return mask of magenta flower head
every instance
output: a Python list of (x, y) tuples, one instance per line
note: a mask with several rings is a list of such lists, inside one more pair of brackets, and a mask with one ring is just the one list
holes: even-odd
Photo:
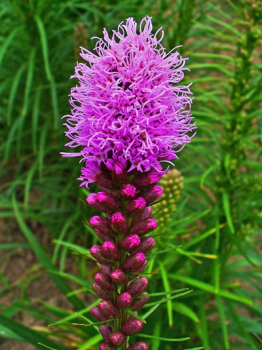
[[(192, 102), (190, 85), (178, 85), (184, 76), (186, 58), (182, 58), (177, 50), (167, 53), (161, 43), (164, 36), (162, 28), (158, 29), (155, 34), (151, 33), (153, 28), (151, 18), (146, 16), (138, 26), (133, 18), (128, 18), (125, 23), (122, 22), (110, 37), (105, 28), (103, 32), (104, 37), (98, 40), (93, 53), (81, 47), (81, 56), (87, 63), (77, 63), (73, 77), (78, 79), (78, 85), (71, 90), (70, 103), (72, 107), (71, 114), (66, 116), (67, 120), (65, 124), (68, 129), (65, 134), (71, 141), (66, 145), (72, 148), (81, 147), (81, 150), (75, 153), (62, 153), (65, 157), (81, 156), (86, 165), (83, 169), (80, 179), (86, 185), (97, 180), (99, 176), (99, 170), (96, 165), (107, 164), (112, 167), (116, 175), (122, 174), (125, 162), (128, 164), (128, 171), (135, 169), (141, 172), (153, 170), (161, 170), (160, 162), (170, 162), (182, 148), (184, 144), (189, 143), (193, 136), (191, 132), (195, 129), (190, 110)], [(95, 174), (88, 170), (91, 166), (95, 170)]]

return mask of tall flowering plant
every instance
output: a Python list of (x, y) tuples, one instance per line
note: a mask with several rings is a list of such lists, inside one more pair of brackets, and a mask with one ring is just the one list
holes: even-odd
[(147, 291), (148, 280), (142, 275), (147, 265), (146, 256), (155, 245), (155, 240), (147, 235), (157, 227), (157, 222), (152, 216), (152, 209), (150, 205), (160, 197), (163, 191), (157, 183), (165, 172), (161, 166), (162, 162), (172, 163), (178, 153), (192, 138), (195, 127), (190, 112), (192, 100), (189, 86), (177, 85), (183, 78), (185, 61), (177, 51), (166, 53), (161, 43), (164, 35), (161, 28), (153, 35), (151, 18), (145, 17), (141, 22), (139, 28), (133, 18), (128, 18), (125, 23), (121, 23), (112, 36), (104, 29), (104, 39), (98, 39), (94, 54), (82, 48), (81, 56), (88, 64), (78, 63), (73, 77), (78, 79), (79, 84), (71, 90), (70, 101), (72, 107), (71, 114), (66, 116), (67, 135), (71, 141), (66, 146), (82, 148), (76, 153), (62, 153), (66, 157), (81, 156), (83, 165), (79, 179), (88, 188), (89, 183), (97, 183), (101, 191), (88, 196), (87, 203), (105, 215), (92, 217), (90, 223), (102, 243), (90, 248), (90, 252), (102, 270), (94, 276), (93, 290), (103, 300), (89, 311), (95, 319), (104, 323), (98, 328), (105, 342), (100, 344), (100, 350), (145, 350), (149, 347), (145, 342), (127, 343), (127, 337), (139, 333), (142, 329), (143, 323), (136, 315), (149, 299)]

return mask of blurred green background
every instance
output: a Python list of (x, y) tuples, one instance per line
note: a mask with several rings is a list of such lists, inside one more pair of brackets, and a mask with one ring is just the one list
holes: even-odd
[[(155, 31), (162, 26), (165, 32), (164, 45), (168, 51), (179, 45), (178, 52), (188, 58), (184, 84), (193, 83), (194, 100), (192, 113), (197, 123), (197, 135), (183, 151), (176, 162), (176, 171), (171, 171), (162, 183), (169, 197), (154, 211), (161, 224), (156, 233), (168, 232), (157, 237), (158, 249), (151, 255), (148, 269), (151, 293), (165, 292), (170, 294), (153, 297), (141, 313), (147, 322), (142, 333), (154, 338), (136, 337), (148, 341), (151, 350), (178, 350), (202, 347), (206, 349), (262, 349), (262, 285), (261, 281), (262, 163), (261, 115), (262, 107), (262, 53), (261, 46), (262, 0), (256, 0), (136, 0), (130, 1), (110, 0), (2, 0), (0, 4), (0, 159), (1, 163), (0, 182), (0, 287), (0, 346), (2, 350), (61, 349), (97, 349), (101, 338), (96, 327), (91, 327), (88, 310), (96, 301), (89, 289), (97, 267), (86, 258), (87, 249), (98, 240), (85, 223), (95, 213), (84, 203), (89, 191), (79, 187), (80, 166), (77, 159), (62, 158), (59, 153), (65, 150), (64, 126), (61, 117), (70, 111), (68, 96), (76, 81), (69, 81), (80, 52), (79, 45), (92, 50), (96, 41), (91, 37), (101, 37), (104, 26), (109, 32), (130, 16), (138, 22), (146, 15), (152, 16)], [(183, 341), (160, 340), (159, 338), (191, 338)], [(171, 292), (185, 287), (193, 292)], [(94, 184), (90, 191), (97, 191)]]

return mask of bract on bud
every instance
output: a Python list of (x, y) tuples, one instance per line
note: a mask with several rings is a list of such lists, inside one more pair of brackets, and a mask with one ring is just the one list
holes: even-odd
[(140, 245), (132, 252), (134, 253), (141, 252), (145, 254), (151, 251), (152, 249), (155, 245), (155, 240), (151, 237), (146, 238), (142, 239)]
[(137, 224), (133, 225), (130, 231), (130, 234), (134, 234), (135, 233), (139, 235), (144, 235), (152, 231), (157, 228), (157, 223), (155, 219), (153, 218), (148, 218), (136, 223)]
[(99, 331), (105, 341), (106, 342), (110, 342), (110, 336), (112, 332), (108, 326), (107, 326), (101, 325), (103, 326), (99, 326)]
[[(142, 297), (144, 298), (140, 298), (133, 300), (133, 302), (131, 306), (131, 310), (134, 311), (135, 311), (141, 308), (149, 301), (150, 297)], [(149, 294), (147, 292), (143, 292), (138, 296), (144, 296)]]
[(147, 266), (147, 260), (143, 261), (145, 262), (131, 275), (134, 275), (133, 279), (134, 278), (138, 276), (138, 274), (139, 274), (143, 272)]
[(93, 216), (90, 220), (90, 224), (93, 228), (98, 230), (101, 233), (107, 235), (114, 235), (114, 232), (110, 226), (110, 222), (107, 218), (99, 216)]
[(121, 248), (122, 248), (128, 251), (131, 251), (135, 249), (139, 246), (141, 241), (140, 240), (139, 236), (135, 234), (131, 234), (133, 235), (128, 235), (124, 237), (121, 243)]
[(120, 204), (117, 198), (117, 197), (110, 193), (103, 192), (100, 192), (96, 193), (92, 193), (87, 197), (87, 201), (89, 205), (95, 209), (105, 213), (109, 213), (113, 211), (118, 211), (120, 208)]
[(119, 316), (119, 312), (118, 310), (110, 300), (103, 300), (99, 303), (99, 307), (101, 311), (107, 318), (107, 319), (112, 318), (117, 318)]
[(98, 306), (94, 306), (94, 307), (90, 309), (90, 312), (93, 317), (97, 320), (99, 321), (103, 321), (107, 320), (107, 317), (103, 314), (102, 313), (99, 307)]
[(132, 219), (132, 223), (133, 225), (140, 221), (151, 217), (152, 213), (152, 209), (149, 205), (148, 207), (146, 207), (141, 211), (135, 215)]
[(115, 332), (110, 335), (110, 341), (113, 345), (118, 346), (122, 345), (124, 342), (126, 338), (124, 334), (121, 332)]
[(147, 204), (148, 205), (154, 202), (155, 201), (162, 195), (163, 191), (160, 185), (155, 185), (145, 190), (140, 192), (140, 194), (145, 200)]
[(122, 233), (126, 233), (128, 228), (128, 222), (126, 217), (120, 212), (113, 213), (111, 221), (114, 228), (118, 231)]
[(99, 346), (99, 350), (116, 350), (116, 347), (114, 346), (109, 342), (103, 342), (105, 343), (101, 343)]
[(109, 276), (111, 276), (109, 275), (113, 272), (112, 271), (111, 267), (110, 267), (106, 265), (102, 265), (100, 266), (102, 273), (103, 273)]
[(108, 159), (106, 163), (107, 168), (113, 173), (117, 181), (121, 183), (125, 183), (127, 178), (127, 171), (126, 160), (122, 158), (117, 159), (119, 158), (113, 156), (113, 158), (112, 159)]
[(98, 272), (94, 277), (95, 282), (101, 286), (101, 288), (107, 291), (114, 289), (113, 285), (112, 284), (111, 280), (109, 276), (101, 272)]
[(148, 279), (144, 277), (139, 277), (134, 281), (129, 283), (127, 289), (128, 293), (129, 293), (134, 296), (141, 294), (141, 293), (147, 289), (148, 285)]
[(130, 184), (125, 184), (127, 185), (123, 185), (123, 187), (120, 193), (121, 193), (124, 198), (127, 199), (131, 199), (135, 198), (136, 194), (136, 187)]
[(129, 347), (129, 350), (148, 350), (148, 345), (144, 342), (137, 342), (133, 344)]
[(97, 295), (101, 298), (105, 300), (111, 299), (112, 295), (113, 294), (109, 291), (104, 290), (98, 283), (94, 283), (92, 287), (93, 287), (93, 289)]
[(99, 245), (93, 245), (90, 250), (91, 255), (100, 263), (106, 265), (111, 265), (114, 263), (105, 259), (103, 255), (102, 254), (102, 247)]
[(126, 281), (126, 277), (124, 272), (120, 269), (115, 269), (110, 275), (112, 282), (118, 284), (122, 284)]
[(138, 198), (133, 200), (129, 203), (128, 204), (126, 208), (126, 213), (129, 215), (144, 209), (146, 206), (146, 201), (141, 197)]
[(129, 308), (132, 303), (133, 300), (131, 294), (129, 293), (122, 293), (118, 295), (117, 300), (117, 304), (118, 308), (123, 309)]
[(133, 185), (137, 187), (138, 188), (143, 188), (151, 185), (155, 183), (160, 180), (160, 179), (165, 172), (166, 171), (161, 171), (157, 172), (152, 172), (142, 173), (137, 176), (136, 177), (133, 182)]
[(135, 255), (129, 256), (124, 264), (123, 269), (124, 271), (133, 272), (135, 271), (142, 266), (145, 260), (145, 255), (142, 253), (136, 253)]
[(102, 255), (107, 259), (115, 261), (119, 261), (121, 257), (121, 255), (120, 251), (118, 247), (115, 243), (110, 241), (106, 241), (102, 246), (101, 251)]
[(102, 242), (108, 241), (115, 242), (115, 240), (113, 236), (110, 236), (106, 234), (102, 234), (99, 230), (95, 229), (95, 232), (98, 237), (99, 237)]
[(142, 331), (143, 327), (143, 322), (139, 320), (132, 316), (131, 316), (122, 328), (123, 333), (126, 335), (133, 335), (138, 333)]

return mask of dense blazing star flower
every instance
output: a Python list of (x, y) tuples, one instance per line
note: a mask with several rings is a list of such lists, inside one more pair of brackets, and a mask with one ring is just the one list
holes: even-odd
[(73, 77), (79, 79), (79, 85), (71, 89), (70, 102), (72, 106), (71, 115), (67, 115), (67, 129), (66, 134), (71, 140), (66, 146), (73, 147), (83, 147), (79, 153), (63, 153), (63, 156), (81, 156), (86, 165), (81, 179), (87, 184), (94, 181), (88, 177), (87, 170), (90, 165), (105, 163), (111, 159), (117, 159), (128, 164), (128, 171), (135, 169), (142, 172), (152, 169), (161, 169), (160, 162), (167, 161), (177, 158), (176, 154), (194, 135), (188, 135), (195, 127), (190, 113), (191, 99), (190, 85), (186, 86), (177, 84), (184, 78), (185, 61), (178, 52), (165, 53), (165, 49), (161, 44), (164, 35), (161, 28), (153, 35), (152, 30), (152, 24), (150, 16), (142, 20), (139, 29), (133, 18), (128, 18), (125, 24), (121, 23), (110, 39), (108, 32), (104, 29), (104, 38), (97, 41), (95, 48), (96, 55), (82, 47), (81, 57), (86, 60), (89, 64), (77, 63)]

